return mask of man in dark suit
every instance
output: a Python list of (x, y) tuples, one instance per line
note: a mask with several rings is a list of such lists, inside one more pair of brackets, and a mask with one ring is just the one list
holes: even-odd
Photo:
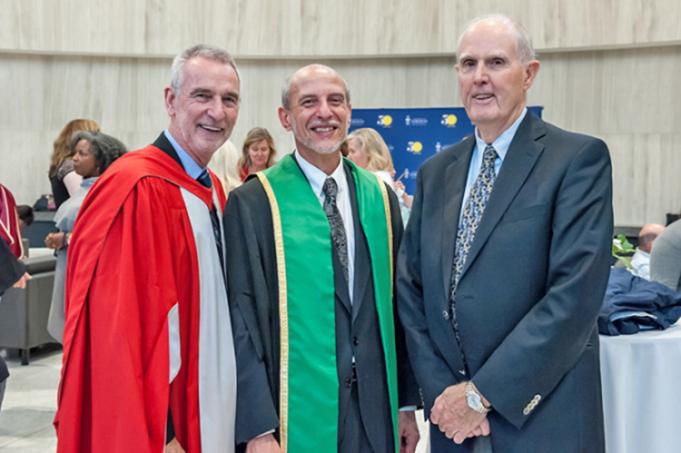
[(456, 66), (460, 95), (467, 112), (476, 127), (475, 135), (437, 154), (420, 168), (412, 213), (399, 254), (397, 283), (400, 315), (405, 331), (410, 358), (431, 420), (431, 446), (433, 452), (602, 452), (604, 448), (596, 318), (607, 283), (612, 232), (611, 169), (607, 146), (598, 139), (561, 130), (531, 115), (526, 108), (526, 95), (540, 67), (525, 31), (508, 17), (497, 15), (474, 20), (460, 37)]
[(283, 126), (294, 133), (296, 151), (231, 193), (225, 214), (229, 298), (233, 320), (238, 377), (237, 416), (237, 442), (247, 443), (247, 451), (258, 452), (375, 452), (414, 451), (418, 436), (413, 411), (397, 412), (399, 407), (418, 404), (418, 394), (408, 361), (393, 299), (392, 263), (402, 232), (399, 207), (395, 195), (373, 175), (342, 158), (339, 148), (346, 136), (351, 110), (346, 82), (331, 68), (312, 64), (295, 72), (285, 85), (279, 116)]

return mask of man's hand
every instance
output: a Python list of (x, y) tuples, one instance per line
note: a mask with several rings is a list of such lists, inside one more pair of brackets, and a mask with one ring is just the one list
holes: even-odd
[(431, 422), (437, 425), (441, 432), (458, 444), (461, 444), (466, 438), (475, 436), (477, 432), (484, 436), (489, 434), (489, 424), (486, 418), (486, 414), (482, 414), (475, 411), (469, 407), (466, 400), (465, 389), (466, 383), (461, 383), (456, 385), (448, 387), (437, 397), (431, 411)]
[(399, 453), (414, 453), (420, 437), (414, 411), (400, 411), (398, 417), (398, 430), (400, 446)]
[(27, 282), (29, 280), (32, 278), (30, 274), (26, 273), (24, 273), (21, 278), (14, 283), (12, 287), (22, 289), (26, 288)]
[(247, 443), (246, 453), (280, 453), (281, 451), (279, 445), (273, 434), (263, 435), (264, 436), (257, 437), (251, 440)]
[(165, 446), (164, 453), (185, 453), (185, 451), (177, 440), (177, 438), (174, 438)]
[(64, 240), (65, 232), (52, 232), (54, 233), (49, 233), (46, 237), (44, 241), (46, 247), (57, 250), (63, 248), (65, 244), (64, 245)]

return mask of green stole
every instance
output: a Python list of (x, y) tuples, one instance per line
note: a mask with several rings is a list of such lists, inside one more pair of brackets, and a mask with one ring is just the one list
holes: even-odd
[[(338, 436), (338, 379), (336, 361), (335, 306), (334, 277), (332, 259), (332, 246), (329, 223), (320, 203), (296, 161), (289, 154), (274, 166), (257, 175), (267, 194), (272, 214), (279, 289), (280, 353), (280, 442), (283, 452), (336, 452)], [(397, 378), (393, 300), (392, 232), (388, 199), (384, 183), (375, 176), (344, 159), (351, 168), (356, 188), (359, 219), (368, 243), (375, 294), (375, 301), (384, 352), (396, 452), (400, 450), (397, 441)]]

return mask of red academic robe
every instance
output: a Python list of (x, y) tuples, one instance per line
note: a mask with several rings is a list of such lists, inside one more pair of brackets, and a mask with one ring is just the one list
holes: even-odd
[[(199, 329), (199, 273), (196, 247), (190, 222), (180, 189), (185, 189), (212, 207), (212, 192), (189, 177), (171, 157), (153, 146), (130, 153), (116, 161), (91, 189), (80, 211), (70, 248), (67, 276), (63, 366), (58, 396), (58, 409), (55, 421), (58, 439), (58, 452), (163, 452), (169, 402), (172, 411), (176, 436), (187, 452), (201, 452), (198, 391)], [(178, 304), (181, 366), (174, 380), (169, 385), (169, 350), (168, 311)], [(223, 207), (226, 197), (215, 174), (210, 174)]]
[(4, 240), (8, 244), (11, 251), (17, 258), (23, 257), (23, 250), (21, 236), (16, 208), (16, 203), (12, 193), (0, 183), (0, 240)]

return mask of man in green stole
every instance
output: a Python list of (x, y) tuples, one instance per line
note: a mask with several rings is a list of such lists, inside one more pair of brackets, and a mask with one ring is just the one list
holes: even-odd
[(419, 437), (412, 409), (421, 402), (407, 357), (402, 331), (393, 303), (393, 262), (402, 232), (398, 202), (393, 192), (375, 177), (342, 158), (339, 149), (347, 133), (351, 110), (346, 83), (332, 68), (313, 64), (294, 72), (284, 87), (279, 117), (283, 126), (294, 133), (296, 151), (231, 193), (225, 210), (225, 234), (228, 259), (228, 283), (238, 371), (237, 443), (247, 444), (248, 452), (413, 452)]

